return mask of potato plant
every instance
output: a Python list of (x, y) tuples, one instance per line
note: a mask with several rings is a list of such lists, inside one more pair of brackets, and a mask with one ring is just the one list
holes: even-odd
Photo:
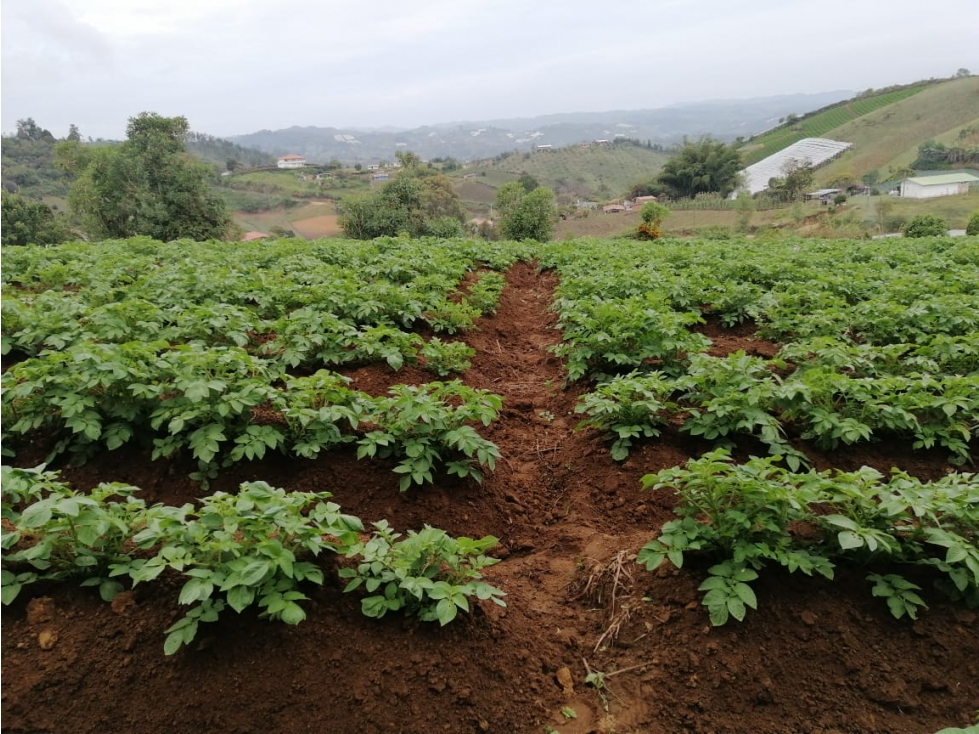
[(482, 581), (480, 570), (499, 561), (483, 554), (497, 542), (495, 538), (455, 538), (429, 525), (403, 538), (384, 521), (375, 522), (372, 534), (366, 534), (361, 519), (343, 513), (326, 492), (288, 492), (259, 481), (243, 483), (236, 494), (214, 493), (196, 505), (147, 507), (136, 495), (139, 488), (105, 483), (89, 493), (78, 493), (42, 467), (26, 470), (3, 467), (2, 603), (11, 604), (25, 588), (40, 580), (80, 579), (83, 586), (97, 586), (106, 602), (125, 588), (123, 582), (152, 583), (168, 572), (184, 579), (176, 602), (190, 609), (168, 629), (163, 651), (169, 656), (195, 640), (202, 623), (216, 622), (229, 607), (239, 613), (255, 607), (263, 617), (295, 625), (307, 618), (302, 605), (309, 585), (323, 585), (326, 576), (318, 557), (328, 552), (355, 560), (356, 568), (340, 568), (339, 577), (349, 579), (348, 591), (364, 584), (369, 593), (384, 587), (381, 595), (364, 599), (363, 614), (376, 618), (396, 609), (447, 625), (462, 611), (470, 611), (469, 600), (474, 597), (504, 606), (502, 591)]
[(155, 579), (167, 568), (175, 571), (187, 578), (179, 594), (180, 605), (197, 605), (169, 629), (164, 649), (169, 655), (195, 638), (200, 621), (212, 621), (227, 606), (239, 613), (254, 604), (263, 616), (295, 625), (307, 617), (299, 602), (308, 599), (301, 589), (304, 583), (323, 585), (323, 570), (311, 560), (325, 551), (338, 552), (355, 542), (363, 526), (358, 518), (342, 514), (338, 505), (329, 501), (330, 493), (285, 492), (260, 481), (242, 484), (237, 494), (216, 493), (202, 500), (199, 508), (188, 504), (178, 508), (158, 505), (145, 512), (145, 528), (133, 535), (133, 541), (140, 549), (156, 551), (151, 559), (138, 558), (114, 565), (113, 574), (129, 576), (135, 584)]
[[(889, 479), (867, 467), (855, 472), (792, 473), (776, 465), (777, 458), (754, 458), (742, 465), (735, 464), (725, 450), (715, 450), (681, 468), (670, 469), (643, 477), (643, 488), (673, 489), (680, 499), (675, 511), (679, 518), (664, 524), (658, 536), (643, 547), (636, 560), (652, 571), (668, 559), (679, 569), (690, 552), (719, 561), (709, 569), (709, 578), (701, 585), (713, 624), (724, 624), (730, 616), (742, 620), (746, 608), (758, 604), (748, 584), (770, 563), (832, 580), (837, 564), (888, 567), (904, 564), (931, 567), (939, 573), (939, 586), (948, 596), (979, 607), (979, 475), (955, 473), (926, 484), (896, 470)], [(916, 587), (899, 574), (870, 573), (875, 596), (885, 597), (894, 616), (913, 616), (923, 604)], [(796, 528), (812, 527), (816, 537), (797, 535)]]
[(385, 521), (375, 522), (372, 538), (348, 547), (347, 556), (360, 558), (356, 568), (340, 568), (339, 577), (350, 579), (344, 591), (350, 592), (362, 587), (371, 595), (362, 599), (362, 612), (369, 617), (381, 618), (391, 611), (403, 610), (425, 621), (437, 621), (443, 626), (455, 619), (460, 611), (470, 613), (468, 598), (490, 600), (500, 606), (506, 606), (501, 590), (482, 581), (481, 570), (500, 561), (483, 555), (485, 551), (496, 545), (497, 539), (491, 536), (476, 540), (464, 537), (453, 538), (441, 530), (426, 525), (420, 532), (409, 531), (406, 537), (394, 532)]
[(486, 466), (492, 471), (500, 454), (495, 444), (481, 437), (469, 423), (480, 423), (486, 427), (496, 418), (502, 406), (502, 399), (484, 390), (474, 390), (457, 381), (447, 383), (433, 382), (419, 387), (400, 385), (390, 388), (389, 397), (375, 399), (368, 421), (376, 428), (366, 432), (358, 441), (357, 457), (394, 457), (399, 459), (394, 471), (402, 475), (400, 486), (402, 492), (414, 485), (434, 482), (434, 473), (443, 463), (449, 474), (481, 480), (483, 476), (479, 466)]
[[(395, 387), (390, 397), (375, 398), (348, 388), (348, 379), (326, 370), (307, 377), (290, 378), (238, 347), (198, 349), (159, 342), (96, 345), (78, 344), (65, 351), (22, 362), (4, 374), (3, 419), (8, 433), (21, 436), (39, 428), (53, 429), (60, 438), (52, 456), (69, 450), (80, 460), (102, 448), (112, 450), (134, 440), (152, 444), (152, 459), (165, 458), (187, 451), (199, 464), (192, 477), (206, 485), (222, 468), (243, 460), (261, 459), (268, 450), (310, 458), (341, 444), (359, 440), (359, 456), (396, 456), (401, 460), (395, 471), (405, 476), (401, 487), (435, 481), (433, 472), (444, 463), (451, 474), (482, 479), (482, 465), (492, 470), (499, 453), (495, 445), (480, 436), (471, 423), (489, 425), (497, 416), (502, 399), (485, 391), (472, 390), (457, 382), (434, 382), (420, 388)], [(447, 355), (468, 354), (468, 346), (445, 349)], [(362, 421), (376, 426), (375, 430), (357, 432)]]

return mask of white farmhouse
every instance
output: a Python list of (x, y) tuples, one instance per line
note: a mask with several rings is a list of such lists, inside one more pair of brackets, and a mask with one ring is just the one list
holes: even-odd
[(288, 154), (278, 158), (277, 163), (278, 168), (283, 169), (302, 168), (306, 166), (306, 159), (302, 156), (294, 154)]
[(970, 185), (979, 184), (979, 177), (966, 173), (951, 173), (931, 176), (906, 178), (900, 184), (900, 196), (919, 199), (964, 194), (969, 192)]

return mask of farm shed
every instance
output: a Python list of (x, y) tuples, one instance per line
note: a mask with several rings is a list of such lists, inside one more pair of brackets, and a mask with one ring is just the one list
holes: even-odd
[(907, 178), (902, 181), (900, 187), (900, 197), (920, 199), (954, 195), (968, 193), (971, 185), (979, 184), (979, 177), (966, 173), (952, 173), (932, 176)]
[(819, 200), (823, 204), (829, 204), (833, 197), (841, 192), (841, 190), (837, 188), (826, 188), (804, 194), (805, 201)]
[(302, 168), (306, 166), (306, 159), (302, 156), (294, 154), (288, 154), (278, 158), (277, 163), (277, 167), (281, 169), (298, 168)]

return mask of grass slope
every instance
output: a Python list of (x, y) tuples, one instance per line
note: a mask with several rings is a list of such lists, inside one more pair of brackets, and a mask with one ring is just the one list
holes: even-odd
[(928, 83), (922, 84), (879, 94), (845, 101), (805, 118), (793, 124), (787, 124), (771, 130), (751, 140), (750, 144), (742, 148), (745, 165), (754, 164), (800, 140), (810, 137), (837, 137), (827, 134), (853, 120), (909, 98), (923, 91)]
[(466, 167), (463, 173), (476, 173), (478, 178), (462, 181), (459, 173), (460, 196), (465, 200), (478, 201), (491, 201), (488, 190), (474, 188), (473, 183), (495, 188), (518, 177), (525, 172), (537, 178), (541, 185), (551, 188), (556, 192), (587, 199), (605, 200), (621, 196), (636, 182), (649, 180), (658, 174), (669, 155), (639, 146), (621, 143), (613, 145), (572, 146), (534, 153), (515, 153), (504, 158), (481, 161)]
[(828, 137), (854, 143), (853, 149), (817, 172), (817, 183), (832, 181), (842, 175), (854, 174), (858, 177), (872, 170), (879, 170), (882, 180), (888, 179), (888, 174), (910, 164), (916, 157), (918, 145), (930, 140), (956, 136), (959, 130), (976, 122), (979, 117), (979, 77), (967, 77), (930, 86), (919, 94), (853, 121), (832, 131)]

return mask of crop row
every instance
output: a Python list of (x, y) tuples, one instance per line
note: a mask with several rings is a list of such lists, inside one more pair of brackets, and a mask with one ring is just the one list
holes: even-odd
[[(634, 439), (657, 436), (662, 426), (677, 421), (687, 433), (725, 441), (738, 434), (754, 436), (797, 467), (806, 459), (791, 448), (789, 438), (799, 436), (825, 448), (888, 436), (911, 439), (916, 447), (945, 446), (957, 462), (967, 461), (979, 418), (979, 255), (976, 241), (935, 240), (922, 244), (883, 246), (878, 243), (789, 243), (783, 247), (743, 242), (735, 260), (727, 243), (637, 245), (577, 242), (573, 251), (553, 246), (546, 255), (562, 276), (555, 305), (563, 338), (553, 351), (567, 360), (568, 380), (591, 379), (597, 387), (582, 398), (577, 410), (588, 415), (584, 425), (612, 433), (614, 458), (625, 458)], [(729, 326), (748, 320), (756, 322), (758, 335), (783, 342), (774, 358), (767, 360), (738, 353), (723, 357), (708, 355), (713, 341), (695, 329), (711, 317)]]
[(964, 335), (979, 331), (979, 238), (857, 241), (788, 240), (774, 244), (755, 240), (642, 243), (579, 240), (550, 246), (542, 255), (543, 266), (556, 268), (562, 277), (555, 306), (561, 316), (579, 304), (622, 301), (622, 310), (627, 314), (650, 300), (655, 307), (719, 318), (727, 327), (750, 319), (758, 324), (760, 336), (785, 342), (805, 337), (829, 336), (861, 343), (884, 344), (923, 340), (939, 334)]
[[(640, 550), (638, 561), (652, 571), (668, 559), (679, 569), (689, 555), (714, 563), (700, 589), (714, 625), (723, 625), (730, 618), (743, 619), (748, 608), (757, 608), (757, 598), (750, 584), (765, 567), (774, 566), (832, 579), (837, 564), (888, 571), (897, 566), (928, 568), (938, 573), (937, 588), (951, 599), (979, 607), (979, 475), (951, 474), (934, 483), (922, 482), (895, 469), (888, 479), (868, 466), (854, 472), (790, 473), (770, 459), (755, 458), (739, 466), (721, 449), (679, 467), (643, 477), (644, 488), (675, 491), (679, 502), (674, 509), (679, 519), (665, 523), (657, 536)], [(900, 573), (870, 573), (866, 578), (874, 584), (872, 595), (885, 598), (893, 616), (915, 618), (925, 602), (917, 592), (922, 589)]]
[[(399, 241), (371, 243), (373, 248), (318, 244), (302, 249), (290, 243), (279, 243), (258, 251), (248, 246), (213, 246), (191, 243), (164, 244), (129, 239), (123, 242), (43, 248), (16, 248), (4, 255), (3, 352), (31, 356), (85, 342), (167, 341), (204, 347), (234, 345), (289, 367), (314, 367), (358, 361), (386, 361), (395, 368), (421, 357), (444, 377), (441, 341), (430, 344), (410, 330), (422, 327), (450, 335), (473, 327), (476, 317), (493, 313), (505, 281), (498, 272), (481, 270), (463, 292), (459, 285), (465, 274), (485, 263), (465, 241), (455, 247), (423, 246)], [(517, 255), (515, 246), (506, 259), (502, 247), (479, 253), (495, 265), (506, 265)]]
[(151, 447), (154, 459), (187, 451), (199, 463), (195, 479), (205, 481), (215, 477), (219, 468), (246, 459), (262, 458), (268, 450), (310, 458), (341, 444), (357, 442), (359, 456), (396, 457), (395, 472), (402, 474), (401, 488), (433, 481), (433, 472), (443, 468), (456, 475), (482, 478), (481, 466), (492, 468), (499, 454), (496, 445), (480, 436), (472, 424), (489, 425), (497, 416), (502, 399), (485, 391), (468, 388), (459, 381), (428, 383), (420, 387), (397, 385), (384, 397), (373, 397), (348, 387), (348, 379), (324, 369), (305, 377), (291, 377), (236, 347), (217, 347), (202, 350), (162, 343), (80, 344), (17, 364), (3, 375), (3, 421), (5, 437), (45, 429), (58, 440), (52, 456), (68, 451), (80, 460), (103, 448), (113, 450), (131, 442)]
[(971, 460), (970, 445), (975, 427), (979, 424), (979, 376), (935, 376), (919, 373), (878, 377), (855, 377), (824, 366), (807, 365), (783, 378), (777, 373), (786, 363), (766, 360), (737, 352), (722, 358), (699, 353), (690, 358), (683, 375), (674, 378), (660, 371), (616, 376), (582, 397), (575, 410), (588, 416), (582, 425), (607, 432), (613, 440), (612, 458), (625, 459), (635, 438), (659, 436), (661, 429), (679, 418), (681, 431), (710, 440), (729, 441), (737, 435), (756, 437), (773, 455), (784, 456), (793, 469), (808, 462), (805, 456), (793, 448), (788, 438), (798, 436), (825, 450), (887, 436), (913, 440), (913, 449), (940, 446), (948, 450), (955, 464)]
[(58, 480), (56, 473), (3, 467), (2, 602), (10, 605), (24, 588), (42, 580), (80, 579), (82, 586), (98, 587), (103, 600), (110, 601), (127, 587), (156, 580), (167, 572), (184, 578), (177, 602), (191, 609), (166, 631), (165, 652), (171, 654), (195, 639), (201, 622), (215, 622), (227, 607), (239, 613), (254, 606), (263, 617), (295, 625), (307, 618), (300, 602), (308, 599), (303, 589), (324, 583), (324, 569), (316, 558), (325, 553), (349, 559), (336, 569), (340, 578), (348, 579), (347, 592), (363, 587), (368, 592), (361, 604), (364, 615), (377, 618), (398, 610), (444, 625), (469, 609), (469, 599), (491, 600), (504, 607), (502, 591), (482, 581), (480, 570), (499, 561), (483, 554), (498, 542), (491, 535), (478, 540), (452, 537), (432, 526), (403, 537), (380, 520), (368, 534), (361, 519), (343, 513), (326, 492), (287, 492), (259, 481), (242, 484), (237, 494), (213, 493), (195, 506), (145, 505), (136, 487), (105, 483), (87, 493), (76, 492)]

